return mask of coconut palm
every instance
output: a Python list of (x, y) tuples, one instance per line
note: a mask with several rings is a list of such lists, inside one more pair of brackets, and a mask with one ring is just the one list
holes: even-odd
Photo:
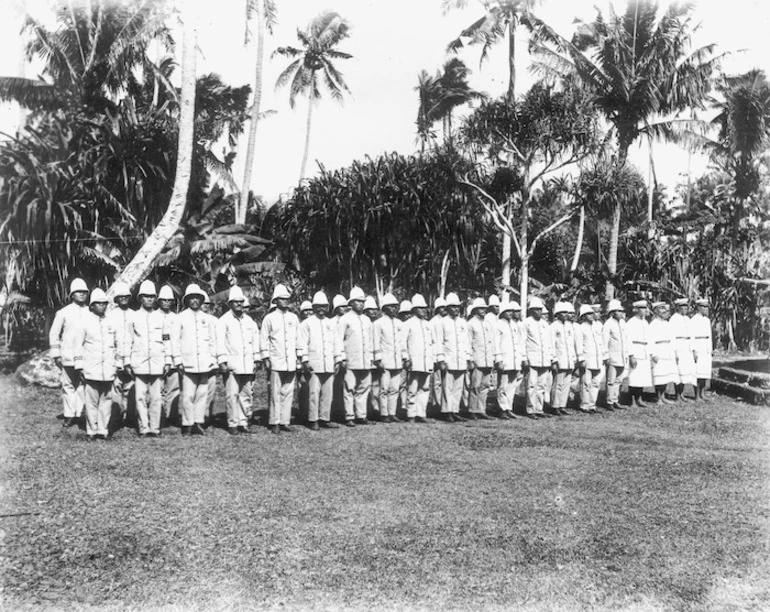
[(343, 98), (343, 91), (349, 92), (349, 88), (332, 61), (338, 59), (350, 59), (352, 55), (339, 51), (334, 48), (349, 35), (350, 24), (337, 13), (333, 11), (324, 11), (312, 20), (305, 31), (297, 30), (297, 36), (304, 48), (280, 47), (272, 54), (295, 58), (279, 76), (276, 82), (276, 89), (281, 88), (291, 81), (289, 101), (293, 109), (298, 95), (308, 96), (308, 111), (304, 152), (300, 172), (300, 181), (304, 178), (309, 149), (313, 105), (322, 97), (320, 86), (322, 82), (334, 100), (341, 102)]
[[(531, 23), (539, 41), (533, 48), (539, 59), (535, 67), (552, 75), (577, 77), (594, 95), (596, 105), (612, 125), (618, 148), (615, 162), (620, 168), (625, 164), (630, 146), (641, 135), (668, 138), (676, 136), (679, 127), (692, 125), (691, 121), (676, 118), (678, 113), (701, 106), (710, 88), (713, 74), (722, 55), (716, 55), (713, 43), (691, 50), (691, 37), (695, 29), (692, 5), (674, 3), (659, 16), (657, 5), (644, 0), (632, 0), (620, 16), (610, 7), (608, 20), (597, 10), (596, 18), (590, 23), (580, 22), (577, 33), (570, 42), (559, 35), (544, 23), (533, 19)], [(608, 265), (610, 277), (605, 295), (609, 300), (614, 294), (613, 278), (617, 270), (617, 255), (622, 205), (613, 206)]]
[(254, 95), (250, 111), (250, 121), (243, 180), (238, 205), (236, 206), (235, 217), (236, 223), (245, 223), (248, 206), (254, 160), (257, 130), (260, 118), (260, 110), (262, 91), (262, 78), (264, 58), (264, 44), (266, 32), (272, 33), (272, 29), (277, 20), (277, 9), (273, 0), (246, 0), (246, 23), (245, 44), (249, 43), (250, 35), (248, 24), (253, 17), (257, 27), (256, 42), (257, 47), (254, 89)]
[[(507, 38), (508, 46), (509, 81), (506, 99), (509, 104), (513, 104), (515, 100), (515, 84), (516, 80), (515, 51), (516, 28), (520, 23), (530, 28), (531, 18), (531, 7), (535, 4), (534, 0), (480, 0), (486, 14), (462, 31), (459, 36), (448, 45), (448, 50), (455, 53), (465, 46), (463, 39), (469, 39), (469, 44), (482, 46), (480, 64), (486, 59), (491, 46)], [(455, 8), (465, 8), (469, 4), (468, 0), (443, 0), (442, 4), (445, 11)]]

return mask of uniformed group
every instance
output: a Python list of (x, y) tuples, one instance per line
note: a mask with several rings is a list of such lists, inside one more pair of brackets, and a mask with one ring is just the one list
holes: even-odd
[(300, 305), (298, 317), (291, 307), (292, 296), (284, 285), (277, 284), (261, 327), (245, 310), (249, 302), (237, 285), (229, 290), (227, 312), (218, 319), (208, 312), (208, 295), (196, 284), (187, 285), (178, 314), (173, 290), (165, 285), (158, 294), (152, 281), (142, 282), (137, 295), (140, 308), (130, 309), (130, 287), (119, 283), (114, 286), (114, 308), (108, 312), (108, 297), (100, 288), (89, 292), (85, 282), (75, 278), (70, 287), (71, 303), (57, 312), (50, 333), (51, 355), (61, 368), (64, 426), (69, 427), (84, 413), (88, 440), (105, 439), (116, 429), (112, 408), (116, 404), (125, 420), (130, 396), (134, 402), (139, 437), (159, 437), (162, 428), (180, 416), (182, 435), (202, 435), (212, 415), (218, 373), (223, 379), (228, 434), (252, 433), (254, 376), (263, 366), (267, 373), (269, 427), (273, 433), (289, 431), (295, 395), (311, 430), (340, 427), (332, 419), (332, 407), (338, 404), (348, 427), (373, 423), (370, 413), (383, 423), (398, 423), (397, 409), (405, 410), (408, 423), (428, 423), (427, 412), (433, 407), (447, 423), (490, 418), (486, 408), (491, 391), (497, 397), (495, 415), (502, 419), (520, 418), (513, 408), (516, 395), (523, 396), (523, 416), (534, 419), (568, 414), (567, 408), (595, 414), (601, 385), (606, 385), (605, 411), (618, 410), (621, 384), (626, 378), (632, 404), (643, 408), (642, 389), (654, 386), (658, 402), (669, 403), (667, 388), (672, 382), (676, 401), (684, 401), (687, 384), (699, 401), (711, 376), (712, 340), (707, 300), (697, 299), (692, 316), (688, 299), (674, 300), (672, 315), (668, 302), (653, 302), (651, 319), (647, 300), (633, 302), (633, 316), (627, 321), (622, 303), (611, 299), (603, 314), (600, 305), (555, 302), (551, 319), (541, 297), (531, 297), (524, 320), (520, 304), (506, 297), (476, 298), (464, 304), (454, 292), (436, 299), (430, 317), (428, 304), (420, 293), (401, 303), (389, 292), (378, 302), (355, 286), (347, 298), (336, 294), (331, 303), (322, 291)]

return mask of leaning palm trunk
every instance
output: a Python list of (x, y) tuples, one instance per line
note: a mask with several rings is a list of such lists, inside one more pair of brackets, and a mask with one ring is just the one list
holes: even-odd
[(577, 268), (582, 250), (584, 237), (585, 215), (585, 206), (581, 206), (580, 213), (578, 235), (574, 254), (570, 270), (573, 273)]
[(251, 120), (245, 162), (244, 176), (235, 221), (238, 224), (245, 224), (249, 200), (254, 159), (256, 138), (259, 118), (261, 99), (265, 31), (264, 12), (264, 0), (257, 0), (256, 5), (257, 35), (257, 50), (256, 71), (253, 102), (250, 113)]
[[(182, 59), (178, 146), (175, 179), (169, 206), (161, 221), (132, 260), (125, 268), (117, 279), (133, 287), (146, 277), (155, 260), (177, 229), (183, 217), (186, 205), (192, 164), (196, 79), (196, 32), (195, 25), (192, 21), (192, 11), (188, 9), (185, 11), (184, 36), (184, 43)], [(111, 287), (107, 294), (110, 299), (114, 296)]]
[(311, 125), (312, 117), (313, 101), (311, 97), (308, 101), (308, 111), (306, 129), (306, 134), (304, 150), (300, 173), (300, 182), (305, 178), (306, 168), (309, 151)]

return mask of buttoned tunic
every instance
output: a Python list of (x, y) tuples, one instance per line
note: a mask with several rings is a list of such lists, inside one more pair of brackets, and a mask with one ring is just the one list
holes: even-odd
[(432, 371), (436, 362), (431, 325), (427, 320), (412, 317), (402, 325), (401, 335), (402, 355), (404, 359), (409, 359), (411, 363), (411, 371), (427, 373)]
[(348, 369), (355, 370), (368, 370), (372, 368), (373, 354), (373, 348), (372, 341), (373, 337), (371, 320), (365, 315), (360, 315), (351, 309), (341, 317), (337, 326), (335, 353), (335, 357), (338, 362), (346, 360)]
[(575, 328), (576, 347), (578, 361), (585, 362), (585, 368), (593, 370), (598, 370), (602, 368), (605, 357), (602, 329), (594, 325), (593, 322), (585, 321)]
[(628, 383), (630, 387), (636, 387), (641, 388), (653, 385), (652, 378), (650, 356), (652, 352), (651, 335), (649, 327), (649, 323), (645, 319), (634, 316), (626, 323), (626, 331), (629, 344), (629, 357), (633, 356), (637, 362), (635, 367), (629, 369)]
[(559, 370), (574, 370), (577, 360), (575, 330), (571, 322), (567, 321), (563, 322), (557, 319), (551, 324), (551, 333), (553, 344), (553, 360), (557, 362), (557, 366)]
[(164, 324), (165, 318), (162, 311), (142, 308), (132, 312), (129, 322), (127, 343), (128, 357), (126, 363), (130, 364), (135, 374), (157, 376), (163, 374), (164, 366), (171, 363), (171, 355), (167, 351), (167, 344), (164, 340)]
[(441, 344), (436, 356), (436, 361), (443, 361), (446, 365), (448, 370), (455, 371), (463, 371), (467, 370), (468, 365), (467, 363), (471, 356), (467, 323), (464, 318), (458, 317), (445, 316), (442, 322), (442, 327)]
[(711, 379), (712, 375), (712, 353), (713, 349), (712, 330), (711, 322), (709, 318), (699, 313), (697, 313), (691, 317), (691, 324), (690, 329), (692, 336), (692, 347), (697, 357), (696, 368), (696, 375), (698, 379)]
[(114, 321), (107, 316), (99, 317), (90, 311), (78, 328), (74, 340), (74, 363), (75, 369), (82, 370), (85, 380), (107, 382), (111, 382), (115, 376), (118, 363), (122, 363), (123, 357), (119, 352), (117, 337), (117, 331), (114, 326)]
[(261, 326), (260, 338), (261, 358), (265, 359), (269, 358), (271, 363), (271, 369), (276, 371), (293, 372), (297, 370), (297, 345), (299, 324), (299, 319), (294, 313), (277, 308), (265, 316)]
[[(115, 329), (118, 345), (118, 351), (122, 358), (127, 359), (130, 355), (131, 332), (130, 328), (135, 311), (129, 308), (124, 309), (116, 307), (111, 310), (106, 315), (112, 322)], [(121, 363), (117, 366), (121, 368), (125, 365)]]
[(602, 334), (605, 354), (609, 360), (609, 364), (616, 367), (626, 367), (630, 350), (625, 321), (609, 317), (603, 325)]
[(239, 318), (231, 311), (227, 311), (216, 321), (217, 332), (218, 360), (220, 364), (226, 363), (229, 370), (235, 374), (242, 375), (253, 375), (255, 364), (261, 359), (260, 346), (260, 331), (258, 325), (248, 314), (242, 313)]
[(71, 303), (56, 312), (49, 334), (50, 356), (54, 358), (60, 357), (63, 366), (74, 366), (74, 349), (76, 332), (88, 315), (92, 314), (85, 305), (79, 307), (76, 303)]
[(495, 362), (502, 362), (503, 371), (516, 371), (521, 370), (523, 361), (525, 358), (524, 338), (520, 321), (509, 320), (509, 322), (501, 318), (497, 320), (494, 349), (495, 355)]
[(211, 317), (200, 310), (194, 311), (188, 308), (177, 315), (172, 324), (171, 336), (170, 340), (173, 364), (177, 366), (182, 365), (187, 373), (207, 373), (215, 367), (216, 363), (214, 357), (217, 351), (215, 326)]
[(306, 361), (315, 373), (333, 373), (335, 364), (335, 352), (336, 320), (325, 317), (321, 318), (314, 314), (301, 322), (298, 332), (297, 350), (300, 362)]
[(384, 368), (390, 370), (399, 370), (403, 367), (402, 357), (404, 352), (404, 348), (402, 344), (402, 327), (404, 323), (395, 317), (384, 315), (376, 320), (373, 325), (373, 342), (374, 360), (380, 360)]
[(678, 313), (674, 313), (669, 320), (669, 324), (674, 334), (673, 341), (673, 346), (676, 358), (677, 371), (679, 379), (677, 383), (695, 385), (697, 381), (696, 378), (696, 366), (692, 343), (691, 321), (689, 317), (682, 315)]
[(550, 326), (546, 320), (542, 318), (538, 321), (529, 315), (524, 321), (525, 343), (525, 352), (527, 361), (531, 367), (542, 368), (550, 368), (553, 360), (553, 346)]
[(652, 373), (654, 385), (664, 385), (678, 380), (678, 375), (676, 367), (676, 361), (673, 342), (674, 333), (669, 321), (655, 317), (650, 323), (651, 355), (657, 358), (657, 362), (653, 362)]
[(474, 362), (477, 368), (487, 368), (491, 369), (494, 365), (494, 341), (495, 331), (489, 319), (473, 316), (467, 324), (468, 329), (471, 358)]
[(441, 352), (441, 348), (443, 344), (443, 324), (444, 316), (437, 314), (431, 318), (429, 322), (432, 334), (432, 340), (434, 348), (434, 354), (437, 354)]

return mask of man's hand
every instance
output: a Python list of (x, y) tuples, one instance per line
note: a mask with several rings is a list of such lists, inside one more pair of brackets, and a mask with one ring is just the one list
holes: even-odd
[(385, 368), (381, 360), (377, 359), (378, 360), (374, 360), (373, 364), (377, 370), (381, 372), (385, 370)]
[(271, 371), (271, 362), (269, 357), (268, 357), (263, 360), (263, 364), (266, 371), (269, 375)]
[(632, 369), (637, 367), (637, 360), (634, 356), (630, 356), (629, 359), (629, 364)]
[(135, 379), (135, 375), (131, 366), (132, 365), (125, 365), (124, 368), (125, 373), (130, 377)]
[(224, 376), (230, 371), (226, 362), (224, 362), (219, 364), (219, 372)]
[(475, 362), (472, 360), (468, 360), (467, 363), (467, 367), (468, 371), (472, 371), (475, 370), (476, 366)]
[(403, 366), (405, 371), (409, 372), (411, 369), (412, 365), (411, 360), (407, 358), (403, 360)]
[(177, 367), (178, 370), (181, 375), (184, 376), (185, 372), (185, 368), (183, 364), (179, 364)]
[(80, 383), (80, 384), (85, 385), (86, 381), (84, 373), (82, 369), (78, 370), (77, 369), (78, 375), (78, 379)]
[(60, 368), (62, 368), (62, 361), (61, 357), (55, 357), (54, 360), (55, 365)]
[(529, 363), (527, 360), (523, 360), (525, 361), (522, 361), (522, 367), (521, 369), (522, 373), (526, 373), (529, 371), (530, 365), (529, 367)]
[(559, 368), (557, 360), (551, 363), (551, 369), (554, 374), (558, 373)]
[(658, 358), (657, 356), (653, 356), (651, 357), (651, 361), (653, 364), (657, 364), (658, 362)]
[(440, 362), (439, 363), (439, 368), (441, 371), (442, 372), (446, 372), (448, 369), (446, 362), (442, 361)]
[(336, 362), (334, 365), (334, 367), (333, 371), (335, 376), (341, 371), (341, 364), (340, 362)]
[(693, 351), (693, 355), (694, 361), (696, 364), (698, 360), (698, 357), (697, 352)]
[(495, 369), (499, 371), (499, 372), (503, 372), (504, 370), (504, 365), (502, 361), (496, 361), (495, 364)]
[(313, 369), (310, 365), (308, 361), (303, 361), (302, 364), (302, 371), (308, 376), (312, 374), (313, 373)]
[(171, 370), (171, 366), (169, 364), (165, 364), (164, 366), (163, 373), (163, 377), (164, 379), (167, 378)]

